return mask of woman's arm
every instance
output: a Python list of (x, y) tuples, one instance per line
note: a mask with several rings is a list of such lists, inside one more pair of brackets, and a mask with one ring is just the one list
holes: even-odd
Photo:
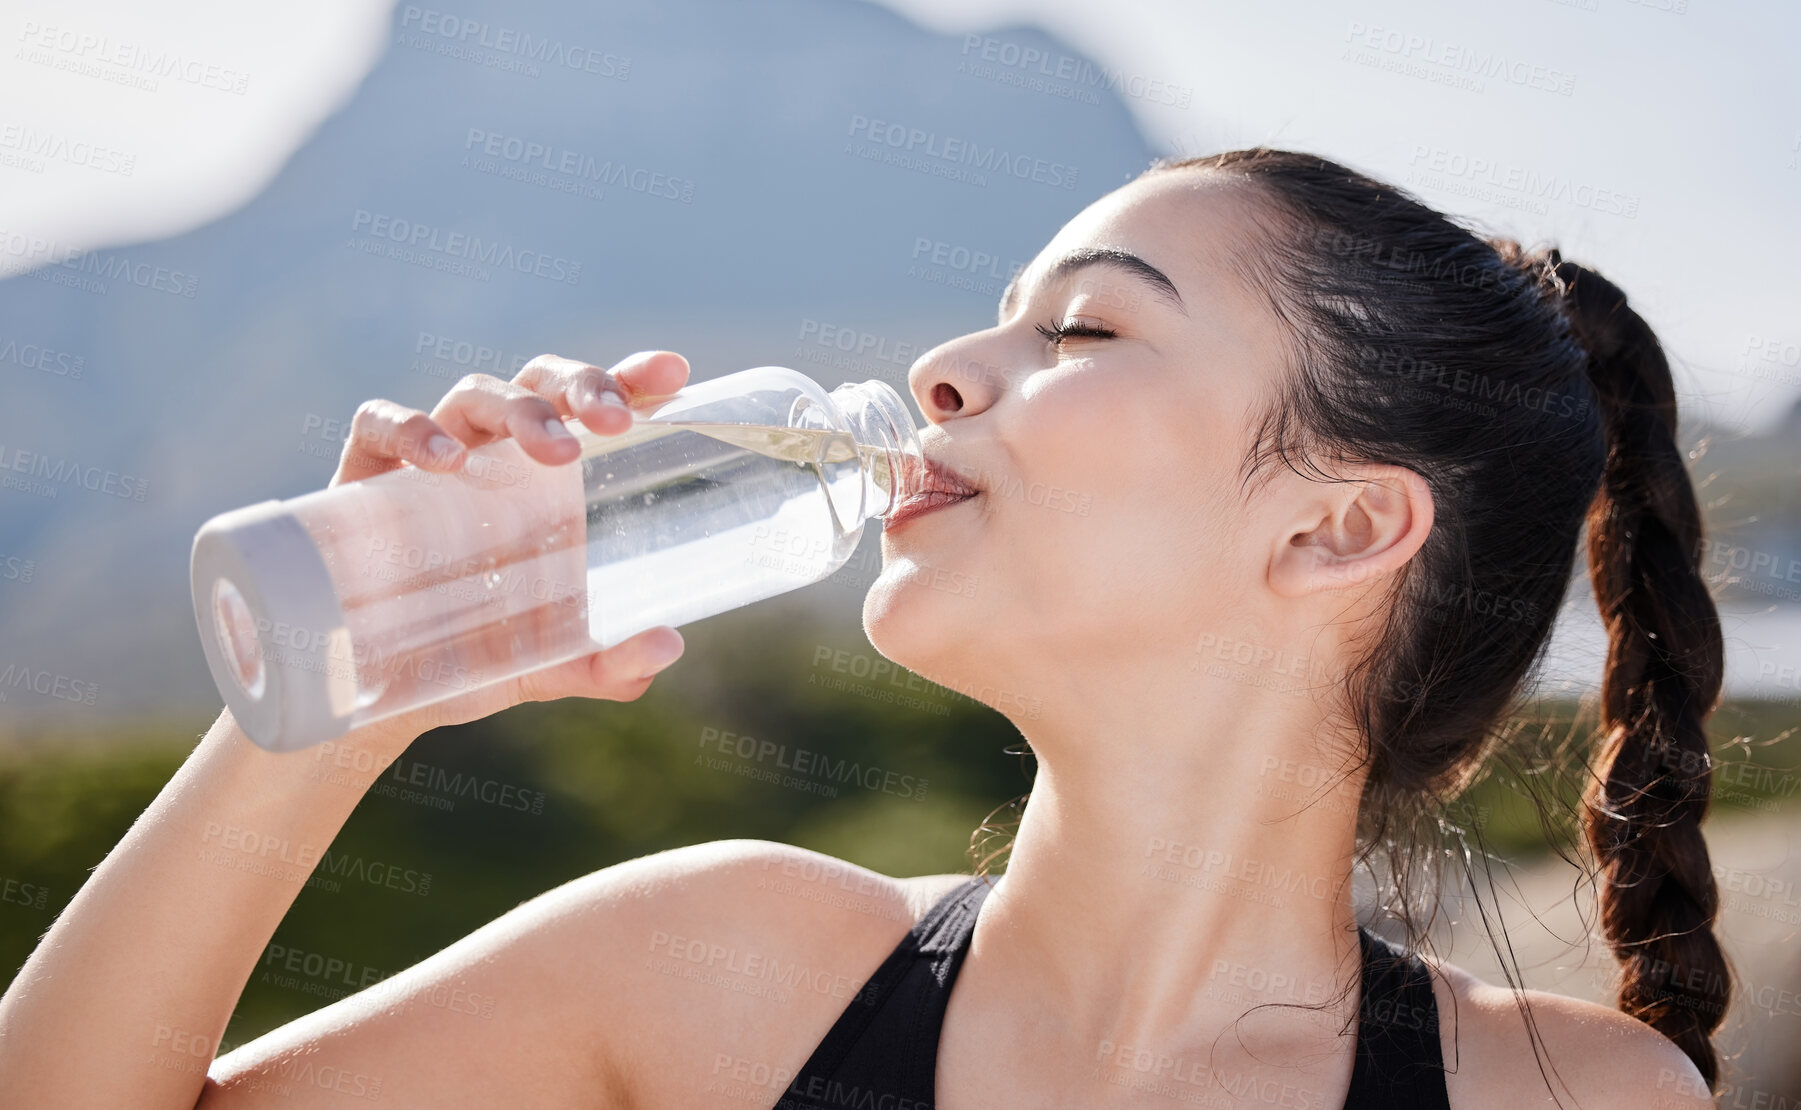
[(20, 1106), (191, 1108), (199, 1097), (207, 1069), (239, 995), (274, 930), (363, 793), (310, 776), (324, 762), (344, 757), (383, 768), (406, 747), (402, 736), (350, 736), (318, 754), (270, 754), (247, 739), (227, 712), (89, 879), (37, 947), (0, 1003), (0, 1084)]
[[(302, 753), (272, 754), (252, 744), (226, 712), (55, 922), (0, 1001), (0, 1091), (21, 1106), (191, 1108), (200, 1099), (211, 1059), (243, 987), (280, 921), (369, 785), (427, 728), (482, 717), (518, 702), (574, 696), (632, 701), (680, 651), (680, 638), (671, 629), (651, 629), (610, 649), (372, 725)], [(686, 362), (669, 353), (644, 353), (607, 372), (563, 359), (536, 359), (515, 383), (467, 378), (428, 416), (383, 401), (360, 408), (334, 483), (368, 477), (408, 462), (427, 469), (453, 470), (463, 458), (427, 452), (433, 436), (448, 433), (466, 447), (511, 435), (541, 463), (568, 462), (574, 455), (544, 425), (549, 417), (579, 415), (594, 431), (616, 433), (631, 425), (617, 406), (601, 406), (599, 390), (659, 396), (676, 390), (686, 378)], [(323, 1098), (358, 1092), (359, 1079), (319, 1070), (331, 1061), (316, 1051), (308, 1080)]]
[(930, 901), (945, 890), (944, 880), (897, 881), (805, 849), (762, 841), (736, 840), (696, 844), (630, 860), (567, 882), (509, 911), (415, 966), (271, 1032), (215, 1062), (202, 1110), (267, 1106), (290, 1110), (361, 1105), (357, 1098), (444, 1110), (507, 1107), (657, 1110), (740, 1109), (774, 1103), (831, 1026)]

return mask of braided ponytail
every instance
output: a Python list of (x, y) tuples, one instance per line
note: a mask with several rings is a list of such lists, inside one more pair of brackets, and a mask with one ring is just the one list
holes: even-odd
[(1588, 354), (1588, 375), (1598, 398), (1608, 446), (1601, 485), (1587, 515), (1589, 565), (1598, 606), (1610, 638), (1601, 702), (1603, 734), (1583, 807), (1584, 832), (1601, 870), (1600, 911), (1604, 936), (1622, 965), (1618, 1007), (1664, 1033), (1688, 1054), (1711, 1087), (1718, 1081), (1719, 1064), (1709, 1036), (1723, 1020), (1731, 988), (1730, 972), (1713, 930), (1719, 899), (1700, 825), (1709, 803), (1712, 771), (1704, 722), (1720, 698), (1724, 647), (1716, 608), (1698, 569), (1702, 528), (1693, 486), (1676, 443), (1676, 404), (1669, 365), (1654, 334), (1613, 283), (1551, 251), (1544, 256), (1545, 277), (1560, 294), (1574, 337)]

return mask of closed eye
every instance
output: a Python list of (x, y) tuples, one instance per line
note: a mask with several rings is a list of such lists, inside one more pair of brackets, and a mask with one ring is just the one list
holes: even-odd
[(1049, 342), (1055, 345), (1061, 345), (1064, 341), (1074, 338), (1113, 338), (1117, 334), (1114, 330), (1100, 326), (1078, 323), (1061, 322), (1048, 325), (1040, 324), (1035, 326), (1035, 330)]

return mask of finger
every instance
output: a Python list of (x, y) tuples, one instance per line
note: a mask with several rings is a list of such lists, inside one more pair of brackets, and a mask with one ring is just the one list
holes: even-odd
[(628, 400), (635, 403), (648, 398), (661, 397), (676, 393), (686, 384), (690, 371), (688, 361), (676, 352), (653, 350), (638, 352), (615, 364), (609, 372), (625, 388)]
[(642, 695), (656, 675), (681, 656), (686, 644), (674, 627), (660, 626), (640, 633), (608, 649), (521, 677), (520, 682), (521, 693), (529, 700), (552, 700), (565, 697), (581, 697), (630, 702)]
[(505, 437), (515, 438), (528, 456), (544, 464), (555, 465), (573, 461), (580, 453), (580, 443), (563, 423), (551, 401), (523, 387), (488, 375), (474, 374), (466, 376), (439, 402), (431, 415), (448, 433), (472, 447)]
[(606, 374), (606, 383), (624, 394), (627, 408), (613, 405), (611, 391), (604, 388), (588, 388), (574, 395), (577, 413), (581, 416), (585, 425), (605, 434), (617, 434), (629, 429), (634, 423), (628, 408), (654, 404), (677, 392), (686, 383), (690, 367), (682, 355), (666, 351), (642, 351), (629, 356), (612, 367)]
[(587, 428), (601, 434), (615, 435), (628, 430), (633, 423), (624, 400), (625, 388), (600, 367), (560, 356), (545, 354), (532, 359), (514, 378), (514, 382), (544, 397), (554, 405), (561, 416), (579, 418)]
[[(513, 381), (551, 399), (563, 415), (578, 417), (587, 428), (602, 434), (618, 434), (629, 429), (633, 423), (626, 408), (663, 398), (680, 390), (686, 383), (691, 368), (683, 356), (669, 351), (642, 351), (627, 357), (608, 371), (588, 363), (548, 354), (532, 359)], [(614, 402), (614, 394), (624, 397), (625, 407)]]
[(426, 413), (385, 400), (377, 399), (365, 402), (356, 410), (332, 484), (358, 480), (394, 469), (403, 461), (428, 470), (451, 471), (462, 463), (463, 447)]

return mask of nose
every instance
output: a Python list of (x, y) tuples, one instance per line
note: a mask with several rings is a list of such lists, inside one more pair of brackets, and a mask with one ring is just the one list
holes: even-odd
[(1006, 375), (1000, 364), (987, 356), (988, 349), (997, 339), (987, 333), (976, 333), (943, 343), (928, 351), (913, 363), (908, 374), (909, 387), (922, 413), (934, 424), (950, 419), (975, 415), (989, 408), (1006, 389)]

